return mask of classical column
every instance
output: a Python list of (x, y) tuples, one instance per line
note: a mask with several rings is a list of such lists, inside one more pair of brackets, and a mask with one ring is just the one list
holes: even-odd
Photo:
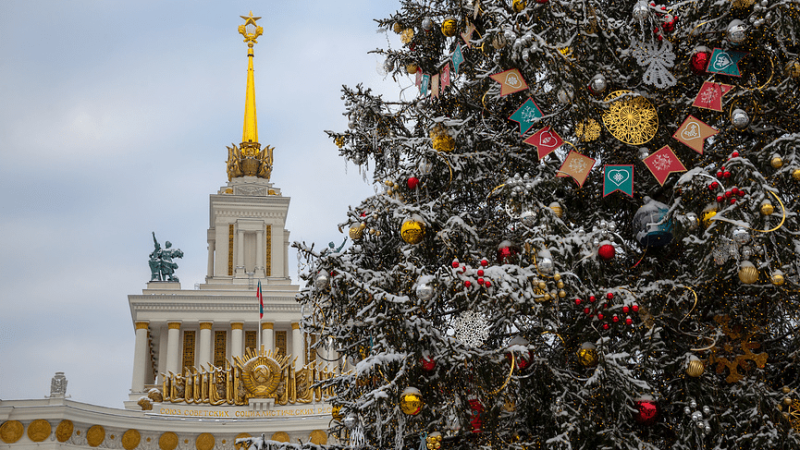
[(296, 322), (291, 323), (292, 329), (292, 358), (297, 357), (295, 368), (295, 370), (301, 370), (305, 363), (304, 338), (303, 334), (300, 329), (300, 323)]
[(181, 322), (168, 322), (168, 334), (167, 339), (168, 343), (167, 354), (167, 373), (171, 372), (174, 374), (179, 374), (183, 371), (180, 365), (181, 350), (180, 339), (180, 332)]
[(214, 275), (214, 265), (215, 241), (208, 241), (208, 251), (207, 274), (207, 278), (212, 278)]
[(256, 234), (256, 266), (254, 271), (257, 278), (261, 278), (265, 277), (265, 251), (264, 230), (258, 230)]
[(243, 356), (243, 322), (231, 322), (231, 345), (230, 358), (232, 361), (234, 357), (239, 357)]
[(144, 388), (147, 362), (149, 354), (148, 337), (148, 322), (136, 322), (135, 327), (135, 350), (133, 366), (133, 371), (131, 393), (137, 393), (144, 392)]
[(271, 322), (264, 322), (261, 324), (262, 332), (262, 344), (265, 350), (270, 351), (270, 350), (275, 351), (274, 344), (274, 324)]
[(212, 322), (200, 322), (199, 327), (200, 327), (198, 365), (200, 367), (206, 367), (208, 363), (212, 363), (212, 335), (211, 330), (212, 326)]
[(237, 237), (237, 251), (236, 276), (245, 276), (244, 257), (244, 230), (238, 230)]

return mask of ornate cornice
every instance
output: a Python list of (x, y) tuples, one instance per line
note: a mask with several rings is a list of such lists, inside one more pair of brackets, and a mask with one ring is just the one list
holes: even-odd
[[(131, 304), (131, 308), (136, 311), (204, 311), (223, 312), (227, 311), (234, 312), (251, 312), (260, 310), (258, 304), (213, 304), (183, 303), (160, 303), (162, 302), (144, 303), (137, 302)], [(276, 304), (271, 304), (265, 303), (263, 310), (273, 312), (299, 312), (302, 307), (298, 304), (294, 303)]]

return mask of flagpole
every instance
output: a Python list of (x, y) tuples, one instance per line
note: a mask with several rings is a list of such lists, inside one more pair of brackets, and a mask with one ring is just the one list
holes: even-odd
[(257, 299), (259, 303), (259, 318), (257, 332), (257, 349), (260, 355), (261, 349), (261, 336), (263, 331), (262, 328), (263, 310), (262, 304), (263, 304), (260, 281), (259, 280), (257, 290)]

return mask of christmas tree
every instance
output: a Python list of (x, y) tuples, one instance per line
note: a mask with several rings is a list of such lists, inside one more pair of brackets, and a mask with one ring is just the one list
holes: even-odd
[(352, 240), (342, 248), (296, 244), (307, 265), (307, 287), (299, 297), (307, 313), (304, 329), (319, 336), (317, 354), (339, 364), (337, 376), (319, 383), (333, 393), (335, 447), (459, 449), (799, 449), (800, 443), (800, 313), (797, 220), (800, 193), (800, 3), (795, 0), (702, 0), (661, 5), (641, 1), (473, 0), (402, 1), (394, 16), (377, 21), (379, 28), (397, 33), (403, 46), (378, 50), (391, 77), (411, 87), (398, 99), (384, 99), (361, 85), (342, 90), (350, 129), (328, 133), (345, 159), (372, 171), (380, 192), (352, 208), (340, 227)]

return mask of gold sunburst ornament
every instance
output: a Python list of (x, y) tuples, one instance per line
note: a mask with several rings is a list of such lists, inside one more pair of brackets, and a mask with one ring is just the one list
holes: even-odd
[(600, 136), (601, 127), (597, 121), (591, 118), (585, 120), (580, 122), (576, 125), (575, 132), (576, 136), (580, 139), (581, 142), (592, 142), (598, 139)]
[(603, 116), (603, 121), (606, 127), (615, 138), (629, 145), (641, 145), (652, 140), (656, 133), (659, 125), (657, 112), (654, 106), (644, 97), (637, 95), (626, 95), (631, 91), (621, 90), (610, 93), (604, 100), (610, 105)]

